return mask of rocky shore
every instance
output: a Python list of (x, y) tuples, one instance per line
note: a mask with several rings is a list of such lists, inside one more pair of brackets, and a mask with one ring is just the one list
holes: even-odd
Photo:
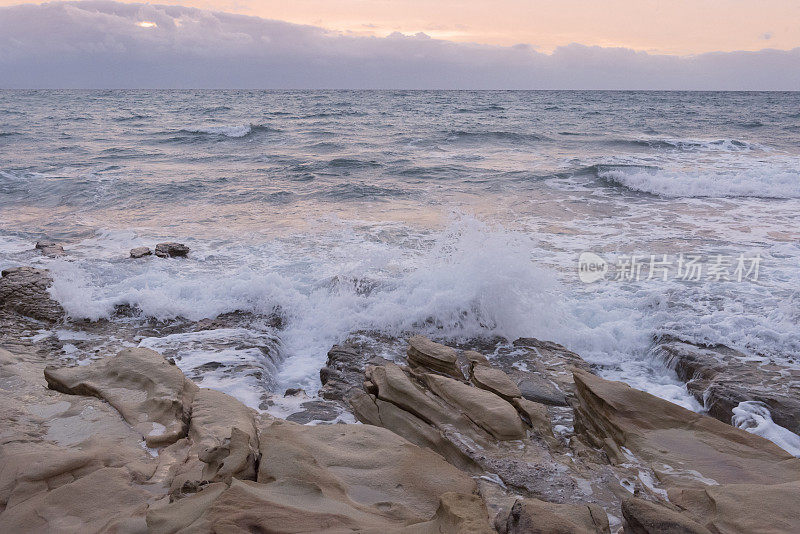
[[(670, 365), (707, 408), (707, 415), (695, 413), (621, 383), (602, 379), (580, 356), (555, 343), (536, 339), (474, 340), (451, 347), (417, 335), (398, 338), (362, 331), (330, 349), (317, 396), (289, 390), (297, 408), (284, 419), (264, 411), (281, 396), (268, 397), (257, 410), (220, 391), (203, 386), (202, 372), (188, 378), (170, 355), (135, 346), (116, 351), (101, 350), (92, 358), (73, 362), (59, 357), (55, 340), (47, 336), (36, 342), (33, 333), (64, 321), (64, 310), (49, 296), (47, 271), (21, 267), (4, 271), (0, 284), (0, 526), (2, 532), (230, 533), (247, 532), (514, 533), (786, 533), (800, 531), (800, 460), (768, 440), (730, 425), (739, 402), (760, 402), (769, 406), (776, 422), (796, 432), (799, 413), (794, 373), (765, 362), (751, 366), (728, 347), (703, 347), (672, 338), (659, 339), (653, 352)], [(230, 328), (232, 317), (203, 322), (159, 327), (164, 333)], [(97, 336), (98, 325), (85, 325)]]

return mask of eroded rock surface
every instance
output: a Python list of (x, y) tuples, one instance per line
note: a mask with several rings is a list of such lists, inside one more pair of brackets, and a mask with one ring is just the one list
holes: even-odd
[(17, 267), (3, 270), (0, 280), (0, 306), (25, 316), (48, 322), (57, 322), (63, 320), (65, 314), (63, 309), (59, 303), (52, 299), (48, 291), (53, 282), (47, 270), (30, 267)]
[(575, 375), (579, 404), (576, 409), (577, 425), (592, 443), (604, 449), (612, 461), (619, 464), (639, 463), (652, 469), (662, 486), (660, 491), (689, 518), (712, 532), (791, 532), (800, 530), (800, 461), (768, 440), (733, 427), (710, 417), (698, 414), (618, 382), (607, 381), (584, 371), (576, 371)]
[(770, 411), (773, 421), (795, 433), (800, 433), (800, 371), (785, 366), (766, 357), (752, 357), (722, 345), (701, 346), (664, 335), (653, 352), (662, 358), (669, 367), (673, 368), (681, 379), (687, 383), (687, 388), (707, 410), (710, 415), (726, 423), (731, 423), (734, 409), (742, 402), (753, 401), (764, 403)]
[(91, 395), (105, 400), (122, 414), (126, 421), (144, 436), (149, 446), (169, 444), (186, 435), (192, 401), (198, 387), (186, 378), (178, 368), (168, 362), (158, 353), (148, 349), (135, 348), (122, 350), (118, 355), (95, 362), (87, 366), (64, 368), (47, 367), (43, 373), (50, 388), (67, 394)]

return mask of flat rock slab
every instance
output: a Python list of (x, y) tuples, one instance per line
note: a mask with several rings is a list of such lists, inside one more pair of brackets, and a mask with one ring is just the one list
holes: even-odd
[(17, 267), (3, 270), (0, 280), (0, 306), (14, 311), (22, 315), (36, 319), (51, 322), (58, 322), (64, 319), (65, 313), (60, 304), (51, 297), (48, 289), (54, 281), (47, 270), (30, 267)]

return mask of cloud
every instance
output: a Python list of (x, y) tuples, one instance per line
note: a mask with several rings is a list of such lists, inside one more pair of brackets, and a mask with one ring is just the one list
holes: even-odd
[(623, 48), (607, 48), (574, 44), (556, 49), (552, 54), (543, 54), (528, 46), (503, 47), (451, 42), (419, 34), (411, 36), (396, 33), (382, 38), (338, 33), (311, 26), (176, 6), (119, 3), (99, 0), (93, 1), (0, 7), (0, 87), (13, 88), (142, 88), (475, 88), (498, 89), (677, 89), (800, 90), (800, 50), (716, 53), (685, 57), (650, 54)]

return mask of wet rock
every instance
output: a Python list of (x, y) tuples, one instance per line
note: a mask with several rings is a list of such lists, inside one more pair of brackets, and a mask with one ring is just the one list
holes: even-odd
[(610, 528), (607, 515), (603, 509), (596, 505), (560, 504), (547, 502), (536, 499), (519, 499), (514, 504), (505, 520), (499, 515), (495, 522), (495, 527), (500, 534), (610, 534)]
[(35, 249), (39, 250), (45, 255), (51, 257), (56, 257), (64, 255), (65, 253), (63, 246), (52, 241), (38, 241), (35, 246)]
[(368, 340), (361, 338), (348, 339), (346, 343), (334, 345), (328, 353), (326, 365), (320, 371), (320, 379), (323, 386), (318, 394), (325, 399), (343, 401), (348, 397), (348, 393), (354, 388), (360, 391), (364, 378), (364, 370), (368, 364), (379, 365), (387, 363), (385, 359), (375, 354), (372, 345)]
[(28, 267), (17, 267), (3, 270), (0, 280), (0, 307), (11, 310), (22, 315), (43, 321), (56, 322), (63, 320), (65, 313), (60, 304), (50, 297), (48, 288), (54, 283), (47, 270)]
[(625, 534), (712, 534), (708, 529), (687, 517), (678, 509), (673, 509), (666, 506), (635, 497), (631, 497), (623, 501), (621, 510), (625, 521)]
[(152, 255), (152, 252), (150, 248), (145, 246), (140, 247), (136, 247), (130, 250), (130, 258), (138, 259), (147, 256)]
[(579, 403), (576, 409), (576, 428), (592, 442), (603, 448), (614, 461), (622, 463), (640, 462), (650, 467), (664, 486), (663, 495), (685, 512), (688, 517), (713, 532), (800, 532), (800, 461), (768, 440), (733, 427), (710, 417), (698, 414), (618, 382), (607, 381), (583, 371), (576, 371), (574, 376)]
[[(800, 479), (800, 461), (768, 440), (733, 427), (710, 417), (695, 413), (619, 382), (608, 381), (584, 371), (575, 371), (575, 379), (580, 403), (576, 410), (576, 424), (612, 457), (624, 462), (628, 458), (618, 447), (625, 447), (652, 465), (659, 478), (687, 483), (692, 479), (720, 484), (737, 483), (778, 483)], [(687, 475), (691, 470), (698, 475)]]
[(439, 375), (425, 374), (423, 379), (427, 385), (434, 393), (462, 411), (465, 416), (499, 440), (511, 440), (522, 439), (526, 437), (525, 429), (519, 416), (513, 406), (494, 393), (470, 386), (456, 380)]
[(764, 357), (751, 357), (723, 345), (698, 345), (664, 335), (654, 350), (654, 354), (661, 357), (667, 365), (676, 371), (680, 379), (687, 382), (687, 388), (706, 409), (711, 416), (731, 424), (734, 409), (742, 402), (749, 401), (762, 402), (769, 408), (773, 421), (795, 433), (800, 433), (800, 373)]
[(458, 364), (458, 355), (455, 349), (432, 341), (422, 336), (414, 336), (409, 339), (407, 355), (409, 364), (434, 371), (463, 379), (463, 374)]
[(314, 399), (301, 404), (299, 411), (286, 416), (286, 420), (302, 424), (307, 424), (313, 422), (329, 422), (334, 421), (342, 415), (341, 406), (337, 403), (325, 400)]
[(517, 385), (521, 396), (530, 401), (553, 406), (567, 406), (568, 404), (565, 394), (561, 391), (549, 381), (543, 378), (533, 375), (520, 381)]
[(109, 357), (86, 366), (67, 368), (46, 367), (44, 375), (50, 388), (68, 394), (96, 396), (107, 401), (138, 431), (143, 435), (149, 446), (169, 444), (186, 435), (191, 404), (198, 387), (186, 378), (176, 366), (170, 364), (158, 353), (149, 349), (135, 348), (122, 350), (116, 357)]
[(508, 401), (516, 397), (520, 397), (521, 393), (519, 387), (501, 370), (483, 364), (474, 367), (472, 374), (472, 382), (478, 387), (498, 395)]
[(174, 242), (158, 243), (155, 248), (155, 255), (162, 258), (171, 257), (183, 257), (187, 256), (190, 250), (189, 247), (183, 244)]

